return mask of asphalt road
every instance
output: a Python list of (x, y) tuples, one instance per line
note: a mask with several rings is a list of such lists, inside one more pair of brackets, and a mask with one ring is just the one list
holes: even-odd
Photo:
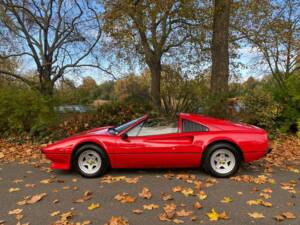
[[(104, 224), (113, 216), (121, 216), (128, 219), (129, 223), (134, 225), (175, 224), (174, 222), (164, 222), (159, 219), (159, 214), (163, 212), (163, 206), (167, 203), (173, 203), (177, 204), (177, 210), (184, 209), (193, 211), (193, 216), (197, 217), (196, 221), (191, 221), (191, 217), (175, 217), (187, 224), (228, 224), (232, 225), (261, 224), (300, 224), (300, 174), (296, 171), (282, 171), (277, 169), (268, 177), (274, 179), (275, 183), (255, 184), (256, 183), (239, 182), (228, 179), (217, 179), (217, 183), (210, 187), (203, 186), (202, 190), (207, 194), (206, 200), (198, 200), (198, 196), (185, 196), (179, 192), (173, 193), (172, 188), (177, 186), (194, 188), (194, 184), (176, 178), (177, 174), (182, 174), (182, 170), (171, 171), (176, 176), (171, 179), (167, 179), (164, 175), (170, 171), (166, 170), (111, 170), (108, 175), (114, 176), (125, 176), (129, 178), (139, 177), (137, 184), (132, 184), (122, 181), (111, 183), (102, 183), (100, 178), (94, 179), (85, 179), (73, 172), (47, 171), (48, 164), (38, 168), (28, 165), (10, 164), (0, 164), (0, 221), (4, 220), (4, 224), (17, 224), (16, 215), (9, 215), (8, 212), (18, 208), (23, 210), (21, 214), (20, 224), (41, 225), (52, 224), (59, 219), (59, 215), (51, 216), (50, 214), (56, 211), (65, 212), (72, 211), (74, 215), (71, 221), (81, 223), (88, 220), (93, 224)], [(260, 198), (260, 194), (265, 188), (272, 189), (271, 198), (265, 200), (272, 203), (272, 207), (267, 207), (260, 205), (248, 205), (246, 201)], [(248, 174), (255, 177), (264, 174), (262, 166), (243, 166), (238, 175)], [(218, 212), (225, 211), (230, 218), (227, 220), (210, 221), (206, 215), (213, 208)], [(41, 193), (48, 193), (43, 199), (35, 204), (16, 205), (27, 196), (32, 196)], [(137, 197), (135, 203), (122, 203), (114, 199), (114, 196), (124, 192), (128, 193), (132, 196)], [(286, 219), (280, 222), (276, 221), (273, 217), (284, 212), (292, 212), (297, 219)], [(143, 205), (152, 203), (159, 205), (159, 209), (145, 210), (139, 215), (133, 213), (132, 209), (143, 209)], [(194, 176), (204, 182), (209, 176), (199, 170), (184, 170)], [(142, 191), (143, 187), (149, 188), (152, 194), (152, 199), (143, 199), (137, 196)], [(82, 203), (73, 203), (88, 190), (92, 193), (92, 198)], [(281, 182), (291, 182), (296, 193), (291, 193), (287, 190), (282, 189)], [(249, 212), (258, 212), (263, 214), (266, 218), (254, 219), (249, 216)], [(161, 197), (162, 193), (170, 193), (174, 199), (165, 201)], [(100, 207), (93, 210), (88, 210), (88, 206), (92, 203), (100, 203)], [(233, 201), (225, 204), (220, 201), (225, 197), (230, 197)], [(194, 209), (193, 204), (197, 201), (204, 207), (200, 209)], [(39, 181), (50, 178), (53, 182), (45, 185)], [(27, 184), (35, 184), (34, 188)], [(20, 188), (14, 192), (12, 188)]]

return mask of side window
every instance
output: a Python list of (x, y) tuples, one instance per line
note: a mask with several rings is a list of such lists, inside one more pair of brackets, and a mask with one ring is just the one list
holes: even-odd
[(207, 132), (208, 130), (208, 128), (207, 127), (197, 123), (184, 119), (182, 121), (182, 131), (185, 132)]
[(127, 135), (132, 137), (137, 136), (144, 136), (159, 135), (164, 134), (177, 133), (178, 131), (177, 120), (176, 122), (172, 121), (167, 121), (159, 119), (150, 119), (138, 125), (127, 132)]

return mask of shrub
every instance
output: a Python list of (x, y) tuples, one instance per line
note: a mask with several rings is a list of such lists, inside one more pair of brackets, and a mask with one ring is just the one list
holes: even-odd
[(52, 123), (55, 118), (52, 109), (50, 102), (43, 98), (40, 94), (25, 87), (14, 87), (8, 86), (0, 89), (0, 130), (2, 134), (9, 133), (16, 133), (29, 132), (35, 134), (45, 130), (48, 125)]
[(275, 101), (271, 93), (267, 91), (263, 86), (259, 85), (254, 88), (246, 91), (243, 95), (241, 99), (243, 104), (241, 115), (243, 121), (252, 124), (265, 128), (272, 132), (276, 131), (276, 127), (277, 123), (276, 122), (277, 118), (281, 115), (283, 109), (281, 105)]

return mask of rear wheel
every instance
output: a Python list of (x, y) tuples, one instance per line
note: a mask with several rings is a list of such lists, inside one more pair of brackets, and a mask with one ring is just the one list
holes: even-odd
[(102, 175), (107, 171), (108, 167), (108, 158), (105, 152), (99, 147), (95, 145), (89, 144), (80, 147), (76, 152), (74, 158), (74, 166), (79, 173), (84, 177), (92, 178), (93, 177), (97, 177)]
[(204, 155), (203, 161), (203, 165), (205, 169), (205, 171), (216, 177), (220, 177), (222, 178), (229, 177), (235, 174), (238, 170), (240, 165), (241, 159), (241, 158), (237, 149), (231, 145), (226, 143), (219, 143), (209, 147), (206, 151)]

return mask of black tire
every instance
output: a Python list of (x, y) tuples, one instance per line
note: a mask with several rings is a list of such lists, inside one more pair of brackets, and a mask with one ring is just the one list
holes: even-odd
[[(238, 149), (236, 149), (233, 145), (226, 143), (216, 143), (208, 148), (204, 153), (202, 163), (205, 172), (206, 172), (210, 174), (215, 177), (222, 178), (226, 178), (231, 176), (235, 174), (238, 170), (240, 166), (241, 162), (241, 157)], [(232, 170), (226, 173), (220, 173), (215, 170), (211, 164), (211, 158), (214, 152), (220, 149), (224, 149), (228, 150), (233, 154), (235, 158), (235, 162), (236, 162)]]
[[(99, 147), (99, 146), (91, 144), (86, 144), (77, 149), (74, 155), (73, 159), (73, 166), (81, 176), (88, 178), (93, 178), (98, 177), (106, 173), (107, 170), (109, 166), (109, 159), (107, 155), (104, 150)], [(79, 158), (81, 154), (89, 150), (94, 152), (100, 157), (101, 161), (101, 165), (99, 169), (96, 172), (92, 173), (87, 173), (80, 169), (79, 164)]]

